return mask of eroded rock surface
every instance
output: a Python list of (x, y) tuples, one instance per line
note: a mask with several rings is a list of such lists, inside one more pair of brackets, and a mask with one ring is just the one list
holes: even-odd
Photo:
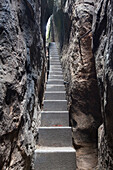
[(113, 10), (113, 2), (108, 0), (100, 0), (102, 1), (97, 0), (95, 4), (95, 11), (93, 21), (93, 50), (96, 62), (96, 66), (98, 82), (100, 88), (101, 104), (101, 110), (103, 117), (103, 124), (99, 129), (99, 137), (100, 141), (99, 146), (99, 169), (109, 169), (109, 170), (113, 169), (113, 118), (113, 60)]
[[(55, 17), (54, 21), (60, 21), (55, 24), (56, 39), (62, 48), (62, 58), (61, 58), (66, 84), (67, 93), (70, 113), (70, 124), (73, 128), (73, 143), (76, 149), (77, 153), (77, 168), (81, 170), (83, 169), (86, 170), (95, 168), (97, 164), (98, 159), (97, 150), (98, 128), (102, 121), (101, 117), (100, 104), (99, 92), (97, 82), (94, 58), (92, 52), (91, 46), (92, 36), (92, 21), (94, 9), (94, 1), (87, 1), (89, 0), (83, 1), (66, 1), (65, 6), (57, 9), (54, 15)], [(63, 14), (64, 23), (58, 18), (56, 18), (60, 10)], [(70, 26), (70, 32), (67, 38), (65, 26), (66, 25)], [(67, 20), (65, 17), (67, 14)]]
[(21, 0), (17, 1), (13, 0), (1, 0), (0, 3), (0, 170), (11, 170), (24, 169), (29, 170), (31, 167), (31, 159), (33, 152), (35, 148), (36, 141), (37, 129), (40, 123), (40, 107), (42, 99), (44, 86), (44, 77), (46, 65), (45, 64), (43, 45), (43, 42), (41, 34), (41, 2), (32, 0)]
[[(73, 128), (73, 143), (77, 152), (77, 169), (82, 170), (90, 170), (98, 168), (104, 170), (113, 169), (113, 114), (113, 65), (112, 60), (113, 56), (113, 26), (112, 22), (113, 18), (113, 2), (110, 0), (64, 0), (55, 1), (49, 0), (38, 1), (32, 0), (20, 0), (16, 1), (12, 0), (1, 0), (0, 3), (0, 169), (4, 170), (9, 169), (9, 170), (24, 169), (26, 170), (33, 169), (32, 162), (32, 155), (35, 148), (38, 127), (40, 124), (40, 110), (43, 96), (45, 77), (46, 64), (45, 57), (45, 30), (47, 21), (52, 12), (54, 14), (52, 23), (54, 27), (55, 39), (59, 46), (62, 54), (61, 59), (64, 73), (68, 102), (70, 113), (70, 124)], [(97, 154), (97, 149), (99, 146), (99, 160)], [(98, 142), (98, 134), (99, 136), (99, 145)], [(99, 95), (99, 89), (100, 91), (100, 98)], [(93, 49), (92, 53), (91, 45)]]

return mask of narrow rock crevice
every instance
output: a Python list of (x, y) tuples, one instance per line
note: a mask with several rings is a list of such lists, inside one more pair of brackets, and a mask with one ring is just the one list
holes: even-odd
[[(43, 135), (44, 143), (46, 143), (46, 135), (50, 133), (48, 123), (55, 127), (51, 129), (58, 129), (58, 125), (65, 125), (68, 119), (66, 126), (72, 126), (72, 133), (73, 145), (76, 150), (76, 157), (71, 155), (66, 154), (67, 149), (62, 147), (62, 153), (65, 153), (64, 158), (69, 159), (72, 164), (66, 164), (68, 170), (75, 168), (75, 161), (78, 170), (96, 169), (101, 170), (113, 169), (113, 108), (113, 34), (112, 36), (113, 28), (112, 20), (113, 12), (113, 2), (110, 0), (60, 0), (21, 0), (17, 1), (13, 0), (1, 0), (0, 5), (0, 169), (17, 170), (15, 169), (27, 170), (34, 169), (34, 156), (36, 144), (40, 141), (40, 130)], [(59, 109), (68, 105), (69, 114), (56, 110), (48, 110), (53, 107)], [(68, 142), (68, 138), (64, 141), (62, 135), (68, 133), (69, 127), (62, 131), (61, 139), (63, 139), (62, 146)], [(46, 30), (47, 22), (50, 17), (49, 34), (46, 39)], [(53, 55), (60, 55), (60, 60), (53, 61)], [(54, 68), (48, 72), (49, 66), (54, 63)], [(47, 126), (47, 128), (39, 128), (41, 124), (42, 118), (44, 127)], [(56, 70), (60, 61), (62, 69)], [(54, 102), (59, 98), (65, 101), (59, 102)], [(54, 54), (51, 49), (55, 42)], [(53, 137), (58, 143), (60, 138)], [(68, 148), (70, 152), (75, 152), (72, 148)], [(60, 93), (52, 91), (53, 90), (60, 90)], [(57, 75), (57, 80), (55, 74), (53, 74), (53, 69)], [(52, 103), (48, 104), (48, 100), (52, 100)], [(47, 149), (51, 154), (51, 147)], [(43, 100), (46, 100), (45, 105), (43, 105)], [(41, 113), (44, 108), (48, 109)], [(48, 53), (50, 57), (48, 63)], [(53, 148), (54, 152), (56, 152), (56, 148)], [(66, 94), (66, 100), (63, 99)], [(54, 139), (49, 142), (55, 142)], [(40, 150), (42, 153), (46, 150)], [(52, 45), (51, 41), (55, 41)], [(54, 111), (54, 115), (50, 112)], [(58, 118), (62, 115), (62, 119)], [(58, 157), (50, 157), (53, 159)], [(61, 75), (61, 70), (64, 73)], [(61, 78), (63, 75), (64, 81)], [(60, 163), (59, 167), (63, 165)], [(54, 82), (54, 88), (52, 85)], [(38, 170), (44, 170), (44, 168)]]

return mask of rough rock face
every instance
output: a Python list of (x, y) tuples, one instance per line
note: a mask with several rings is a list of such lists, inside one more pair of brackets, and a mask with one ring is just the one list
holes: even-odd
[(59, 46), (60, 51), (66, 43), (67, 44), (69, 39), (71, 24), (71, 20), (68, 14), (69, 13), (64, 12), (64, 7), (66, 3), (66, 0), (61, 0), (63, 1), (59, 0), (59, 1), (56, 0), (54, 4), (53, 17), (53, 24), (55, 29), (54, 33), (55, 31), (55, 39)]
[[(62, 16), (68, 16), (69, 19), (65, 19), (64, 22), (65, 23), (61, 22), (61, 18), (54, 19), (54, 22), (59, 21), (55, 25), (55, 31), (57, 36), (57, 40), (61, 48), (63, 43), (61, 62), (63, 66), (65, 79), (67, 83), (66, 87), (67, 91), (68, 100), (70, 113), (70, 123), (73, 128), (73, 143), (76, 149), (77, 153), (77, 166), (80, 170), (84, 169), (85, 170), (92, 169), (96, 167), (98, 158), (97, 153), (98, 128), (102, 121), (100, 107), (100, 101), (96, 74), (95, 67), (95, 63), (91, 47), (92, 35), (91, 31), (93, 14), (94, 8), (94, 1), (84, 0), (86, 1), (78, 0), (75, 1), (71, 0), (67, 0), (64, 8), (57, 8), (57, 9), (54, 15), (56, 17), (61, 10), (63, 14)], [(70, 33), (67, 38), (64, 29), (66, 28), (65, 25), (69, 25), (70, 22)], [(63, 39), (61, 35), (64, 35)], [(65, 40), (68, 39), (67, 43)]]
[(99, 148), (99, 170), (102, 169), (109, 169), (109, 170), (113, 169), (113, 1), (107, 0), (100, 0), (102, 1), (97, 0), (95, 3), (95, 11), (93, 21), (93, 50), (96, 62), (96, 66), (98, 82), (100, 88), (101, 104), (101, 110), (103, 117), (103, 124), (99, 129), (99, 137), (100, 141)]
[[(40, 112), (43, 95), (46, 69), (45, 50), (45, 30), (47, 21), (52, 12), (54, 13), (53, 18), (55, 37), (62, 53), (61, 59), (64, 72), (70, 116), (70, 124), (73, 128), (73, 145), (75, 146), (77, 153), (77, 169), (82, 170), (94, 169), (98, 168), (98, 170), (113, 170), (113, 95), (113, 14), (113, 4), (112, 0), (41, 0), (17, 0), (1, 0), (0, 3), (0, 170), (13, 170), (22, 169), (26, 170), (33, 169), (32, 162), (32, 155), (35, 148), (37, 137), (37, 131), (40, 124)], [(96, 167), (97, 163), (97, 147), (99, 147), (99, 152), (98, 167)], [(91, 43), (93, 48), (93, 52), (92, 54)], [(99, 88), (100, 90), (100, 98), (99, 95)], [(99, 136), (99, 144), (98, 141), (98, 134)]]
[(37, 129), (36, 129), (39, 125), (40, 111), (40, 107), (42, 100), (44, 85), (45, 63), (43, 45), (43, 41), (41, 35), (41, 30), (40, 26), (41, 18), (41, 4), (40, 0), (37, 1), (33, 0), (17, 0), (19, 1), (11, 0), (1, 0), (0, 3), (0, 169), (7, 170), (15, 170), (20, 169), (29, 170), (31, 167), (31, 159), (34, 149), (36, 142)]

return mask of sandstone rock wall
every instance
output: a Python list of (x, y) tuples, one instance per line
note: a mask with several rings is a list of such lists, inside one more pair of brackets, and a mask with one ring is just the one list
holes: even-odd
[(100, 0), (102, 1), (97, 0), (95, 3), (95, 9), (92, 29), (93, 27), (93, 52), (95, 57), (96, 67), (98, 82), (100, 90), (101, 102), (101, 111), (103, 118), (103, 127), (102, 125), (99, 129), (100, 146), (99, 144), (99, 169), (109, 169), (109, 170), (113, 169), (113, 118), (113, 2), (109, 0)]
[(113, 4), (112, 0), (46, 0), (17, 0), (1, 0), (0, 3), (0, 170), (13, 170), (22, 169), (26, 170), (33, 169), (32, 160), (32, 156), (38, 136), (38, 127), (40, 124), (40, 111), (42, 102), (45, 83), (46, 64), (45, 53), (45, 30), (47, 21), (50, 15), (53, 13), (53, 22), (55, 35), (55, 39), (59, 46), (62, 55), (61, 59), (64, 73), (70, 117), (70, 124), (73, 128), (73, 144), (77, 152), (77, 169), (82, 170), (94, 169), (103, 170), (113, 170), (113, 164), (113, 101), (113, 48)]
[(44, 88), (45, 74), (46, 66), (45, 62), (45, 57), (43, 45), (43, 41), (41, 33), (41, 1), (29, 0), (1, 0), (0, 3), (0, 170), (15, 170), (20, 169), (29, 170), (31, 167), (31, 160), (33, 152), (34, 151), (37, 138), (38, 127), (40, 123), (40, 111)]
[[(98, 157), (97, 151), (98, 129), (102, 121), (100, 106), (99, 90), (98, 89), (94, 57), (92, 53), (91, 45), (92, 39), (92, 23), (94, 8), (94, 1), (84, 0), (86, 1), (78, 0), (75, 1), (71, 0), (67, 0), (63, 8), (62, 5), (60, 10), (63, 14), (64, 24), (62, 21), (62, 17), (57, 17), (58, 13), (59, 13), (59, 9), (56, 10), (54, 15), (56, 17), (54, 20), (56, 36), (58, 43), (62, 49), (62, 55), (61, 59), (64, 72), (64, 75), (66, 83), (67, 95), (69, 107), (70, 115), (70, 124), (73, 128), (73, 143), (76, 149), (77, 153), (77, 168), (81, 170), (84, 169), (86, 170), (96, 168)], [(67, 35), (64, 33), (67, 31), (66, 26), (68, 27), (70, 26), (70, 29)], [(64, 18), (64, 16), (68, 16), (69, 20)], [(70, 21), (70, 25), (69, 25), (68, 21)], [(66, 43), (66, 39), (68, 40)], [(60, 28), (59, 26), (61, 23)]]
[[(64, 5), (60, 4), (60, 8), (57, 4), (56, 10), (54, 14), (54, 21), (56, 36), (56, 40), (61, 48), (62, 55), (61, 59), (64, 70), (64, 74), (66, 83), (67, 94), (69, 106), (70, 114), (70, 123), (73, 128), (73, 137), (74, 145), (77, 150), (77, 161), (78, 169), (93, 169), (97, 165), (97, 142), (99, 147), (98, 158), (98, 169), (106, 170), (107, 169), (113, 169), (113, 132), (112, 134), (113, 126), (113, 93), (112, 95), (113, 83), (112, 81), (113, 77), (113, 68), (112, 64), (113, 52), (113, 34), (112, 36), (113, 28), (112, 20), (113, 12), (113, 2), (109, 0), (89, 0), (79, 0), (74, 1), (67, 0)], [(66, 27), (68, 25), (70, 28), (69, 33)], [(62, 13), (60, 20), (59, 18), (59, 13)], [(66, 31), (70, 34), (66, 36)], [(97, 130), (99, 138), (97, 140)], [(100, 127), (100, 125), (103, 121), (103, 123)], [(70, 21), (70, 25), (68, 21)]]

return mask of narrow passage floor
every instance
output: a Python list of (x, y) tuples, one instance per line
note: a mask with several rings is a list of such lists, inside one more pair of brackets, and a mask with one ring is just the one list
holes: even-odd
[(37, 148), (35, 152), (35, 170), (76, 170), (76, 155), (75, 150), (72, 145), (72, 136), (71, 127), (69, 127), (69, 114), (67, 108), (67, 104), (66, 95), (63, 76), (62, 69), (59, 57), (57, 48), (55, 43), (51, 43), (50, 46), (50, 60), (49, 73), (48, 80), (45, 93), (44, 106), (43, 110), (41, 114), (41, 126), (39, 129), (39, 142), (37, 146)]

